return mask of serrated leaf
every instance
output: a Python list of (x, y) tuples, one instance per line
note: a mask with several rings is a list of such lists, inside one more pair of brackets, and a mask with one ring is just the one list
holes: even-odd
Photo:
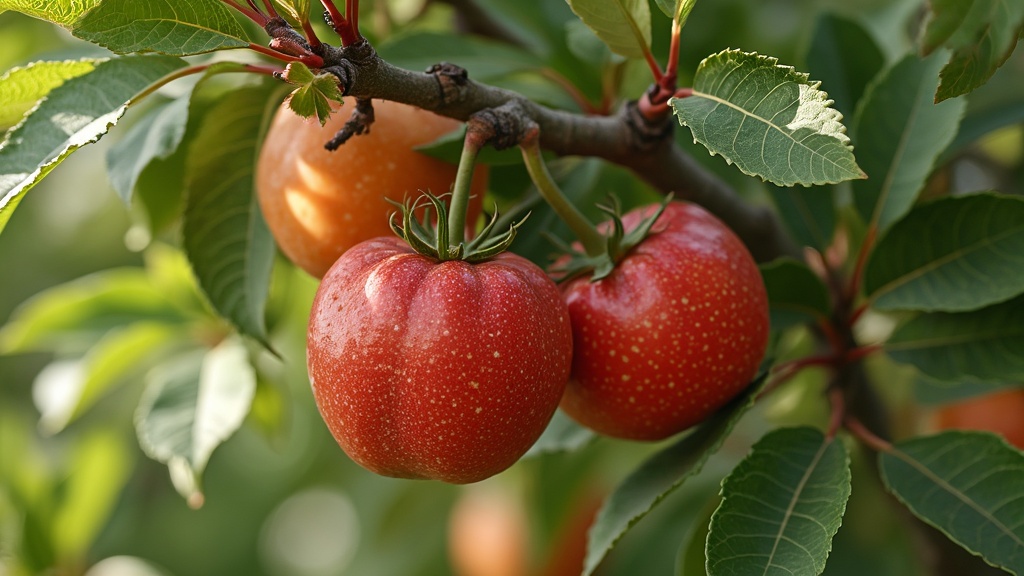
[(321, 126), (325, 125), (331, 114), (332, 108), (331, 101), (341, 103), (342, 99), (339, 80), (335, 75), (327, 73), (313, 74), (309, 68), (300, 62), (290, 62), (282, 77), (290, 84), (298, 86), (288, 97), (288, 107), (304, 119), (315, 115)]
[(809, 187), (796, 187), (784, 188), (768, 184), (767, 189), (788, 231), (801, 246), (810, 246), (822, 252), (832, 244), (836, 223), (836, 211), (833, 199), (834, 192), (831, 188)]
[(882, 477), (888, 489), (918, 517), (945, 533), (952, 540), (989, 563), (1017, 574), (1024, 574), (1024, 486), (1024, 454), (1012, 448), (1002, 439), (993, 434), (978, 432), (946, 432), (937, 435), (906, 440), (879, 454)]
[(132, 56), (96, 62), (93, 71), (68, 80), (56, 88), (17, 126), (10, 131), (0, 146), (0, 233), (26, 192), (76, 149), (98, 140), (121, 117), (133, 98), (163, 76), (185, 66), (184, 60), (165, 56)]
[(1020, 386), (1016, 384), (1009, 384), (1005, 382), (991, 382), (968, 377), (964, 377), (955, 381), (942, 381), (919, 374), (914, 380), (914, 399), (922, 405), (929, 406), (958, 402), (968, 399), (991, 394), (997, 391)]
[(704, 145), (713, 155), (718, 154), (745, 173), (782, 186), (834, 183), (864, 177), (855, 160), (839, 113), (829, 106), (831, 102), (806, 75), (786, 66), (778, 65), (777, 59), (735, 50), (726, 50), (702, 60), (695, 75), (692, 95), (684, 98), (673, 98), (669, 101), (681, 124), (690, 128), (696, 141)]
[(595, 438), (595, 434), (590, 430), (579, 425), (566, 416), (562, 411), (557, 410), (543, 433), (522, 458), (529, 458), (540, 455), (561, 452), (571, 452), (579, 449), (591, 442)]
[(0, 0), (0, 11), (9, 10), (20, 12), (33, 17), (49, 21), (67, 28), (83, 14), (102, 0)]
[(881, 71), (885, 63), (885, 57), (869, 32), (855, 20), (835, 14), (826, 12), (818, 17), (806, 59), (810, 75), (820, 81), (822, 87), (834, 102), (833, 106), (847, 118), (852, 118), (857, 104), (871, 80)]
[(1024, 292), (1024, 198), (991, 194), (944, 198), (918, 207), (894, 225), (875, 247), (865, 269), (864, 290), (875, 308), (882, 310), (968, 311), (1004, 301)]
[(841, 523), (851, 489), (849, 457), (842, 443), (812, 428), (791, 428), (771, 432), (754, 445), (751, 452), (722, 483), (722, 503), (712, 518), (707, 544), (707, 567), (709, 576), (760, 574), (779, 574), (815, 576), (823, 572), (833, 538)]
[(95, 67), (95, 60), (67, 60), (65, 61), (46, 61), (34, 62), (22, 67), (13, 68), (0, 76), (0, 130), (17, 124), (27, 112), (52, 90), (70, 79), (89, 72)]
[(108, 175), (111, 185), (125, 203), (130, 204), (138, 181), (143, 170), (154, 160), (168, 158), (178, 147), (184, 136), (188, 118), (189, 100), (186, 94), (153, 110), (144, 118), (131, 127), (124, 137), (108, 150), (106, 159)]
[(864, 220), (876, 225), (879, 233), (885, 230), (909, 211), (932, 170), (936, 160), (954, 137), (965, 108), (963, 99), (935, 105), (932, 99), (942, 55), (935, 55), (923, 60), (911, 54), (878, 77), (867, 90), (855, 116), (852, 132), (858, 151), (858, 160), (870, 179), (853, 182), (854, 205)]
[(136, 268), (122, 268), (103, 271), (62, 284), (39, 293), (16, 309), (10, 320), (0, 331), (0, 354), (47, 350), (63, 350), (69, 347), (67, 343), (89, 345), (94, 344), (98, 336), (116, 327), (138, 321), (154, 321), (167, 324), (184, 322), (186, 318), (154, 286), (143, 270)]
[(436, 64), (438, 54), (458, 55), (457, 64), (465, 69), (471, 79), (480, 82), (487, 82), (518, 72), (542, 69), (546, 64), (531, 52), (510, 45), (473, 36), (446, 34), (431, 32), (417, 32), (407, 34), (395, 35), (376, 47), (381, 58), (396, 66), (412, 70), (425, 70)]
[(984, 84), (1009, 57), (1024, 29), (1024, 3), (1005, 0), (932, 0), (929, 4), (931, 11), (921, 38), (921, 49), (927, 55), (943, 46), (954, 50), (940, 73), (940, 84), (933, 95), (936, 102), (968, 93)]
[(613, 52), (628, 58), (644, 58), (651, 44), (651, 15), (648, 0), (566, 0), (574, 13), (604, 41)]
[(660, 502), (689, 478), (699, 473), (706, 461), (721, 445), (739, 420), (753, 404), (753, 399), (764, 381), (763, 374), (743, 394), (680, 440), (652, 456), (626, 477), (603, 504), (589, 532), (583, 576), (592, 574), (617, 541), (632, 527), (655, 508)]
[(1024, 380), (1024, 296), (975, 311), (954, 313), (940, 312), (923, 314), (898, 327), (885, 345), (885, 349), (893, 359), (916, 366), (922, 372), (940, 380), (951, 381), (966, 376), (990, 381), (1007, 380)]
[(219, 0), (191, 0), (184, 2), (169, 0), (105, 0), (72, 25), (72, 33), (77, 37), (120, 54), (154, 52), (176, 56), (190, 55), (231, 48), (243, 48), (249, 46), (244, 31), (225, 4)]
[(201, 127), (191, 143), (187, 162), (186, 203), (182, 227), (184, 248), (200, 286), (217, 312), (231, 322), (243, 333), (265, 343), (264, 306), (267, 298), (275, 246), (258, 205), (254, 189), (254, 172), (261, 130), (273, 109), (270, 96), (277, 88), (270, 82), (225, 93), (204, 116)]
[[(150, 457), (167, 464), (175, 478), (175, 485), (186, 499), (192, 502), (201, 497), (201, 476), (213, 451), (239, 427), (248, 411), (256, 388), (256, 377), (243, 344), (237, 338), (228, 338), (209, 351), (199, 351), (180, 357), (153, 370), (147, 380), (147, 388), (136, 413), (136, 427), (141, 447)], [(194, 483), (190, 487), (183, 477)]]
[(831, 313), (831, 306), (828, 290), (823, 281), (803, 263), (791, 258), (782, 258), (760, 266), (769, 299), (772, 329), (778, 331), (798, 324), (813, 323), (823, 319), (828, 319)]

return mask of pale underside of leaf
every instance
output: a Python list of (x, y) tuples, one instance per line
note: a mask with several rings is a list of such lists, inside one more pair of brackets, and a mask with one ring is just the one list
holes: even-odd
[(651, 16), (648, 0), (567, 0), (572, 11), (605, 42), (614, 53), (630, 58), (643, 58), (648, 51), (651, 43)]
[(62, 26), (68, 27), (83, 14), (101, 1), (99, 0), (0, 0), (0, 11), (9, 10), (20, 12), (33, 17), (49, 21)]
[(681, 123), (691, 129), (695, 140), (747, 173), (782, 186), (835, 183), (864, 176), (857, 165), (838, 111), (830, 108), (831, 102), (815, 83), (791, 68), (778, 65), (775, 59), (728, 49), (704, 60), (698, 69), (691, 96), (669, 100)]

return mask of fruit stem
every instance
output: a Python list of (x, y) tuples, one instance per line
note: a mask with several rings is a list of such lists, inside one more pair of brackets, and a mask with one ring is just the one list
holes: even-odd
[(591, 222), (571, 203), (555, 182), (547, 168), (542, 156), (539, 140), (539, 128), (533, 127), (528, 129), (520, 145), (525, 164), (531, 178), (541, 195), (558, 215), (569, 227), (583, 246), (587, 255), (593, 257), (603, 254), (606, 250), (606, 241)]
[(468, 208), (472, 180), (476, 159), (486, 141), (478, 131), (474, 129), (474, 124), (469, 123), (452, 191), (452, 195), (448, 217), (448, 236), (449, 246), (454, 247), (464, 243)]

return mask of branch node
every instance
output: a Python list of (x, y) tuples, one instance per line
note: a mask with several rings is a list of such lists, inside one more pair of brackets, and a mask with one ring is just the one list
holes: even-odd
[(368, 98), (357, 98), (355, 107), (349, 119), (330, 141), (325, 144), (325, 149), (332, 151), (336, 150), (353, 136), (370, 133), (370, 125), (374, 122), (374, 110), (372, 104), (372, 100)]
[(468, 85), (468, 72), (463, 68), (454, 64), (443, 62), (431, 66), (425, 72), (433, 76), (438, 84), (440, 99), (443, 106), (460, 100), (462, 95), (463, 89)]
[(520, 144), (524, 139), (528, 128), (537, 126), (528, 116), (516, 101), (509, 101), (501, 106), (494, 108), (488, 108), (472, 114), (467, 122), (467, 136), (478, 135), (480, 145), (490, 143), (496, 150), (503, 150)]
[(674, 120), (670, 114), (656, 120), (650, 119), (644, 113), (637, 101), (630, 101), (627, 105), (625, 111), (625, 120), (630, 138), (630, 148), (642, 152), (653, 150), (666, 141), (671, 139), (674, 128)]

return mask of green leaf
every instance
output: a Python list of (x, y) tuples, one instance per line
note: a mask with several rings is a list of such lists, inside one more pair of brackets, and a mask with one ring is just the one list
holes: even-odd
[(1004, 0), (931, 0), (929, 4), (931, 11), (921, 39), (921, 50), (927, 55), (943, 46), (954, 50), (940, 74), (941, 82), (936, 91), (934, 98), (936, 102), (968, 93), (986, 83), (1000, 66), (1007, 60), (1013, 51), (1024, 28), (1024, 3)]
[(838, 112), (832, 108), (826, 94), (818, 89), (819, 82), (811, 82), (806, 74), (796, 72), (793, 68), (779, 65), (777, 59), (735, 50), (726, 50), (702, 60), (695, 75), (692, 95), (684, 98), (674, 98), (669, 101), (681, 124), (690, 127), (696, 142), (700, 142), (714, 155), (721, 155), (729, 163), (734, 163), (743, 172), (782, 186), (835, 183), (864, 176), (856, 162)]
[(828, 187), (798, 187), (784, 188), (768, 184), (767, 189), (788, 231), (801, 246), (810, 246), (822, 252), (832, 244), (836, 223), (836, 216), (832, 189)]
[(90, 60), (47, 61), (34, 62), (22, 67), (13, 68), (0, 76), (0, 130), (14, 125), (20, 121), (25, 114), (29, 110), (52, 90), (70, 79), (92, 71), (95, 66), (95, 61)]
[(180, 56), (203, 53), (222, 49), (247, 47), (250, 43), (245, 39), (245, 33), (229, 9), (219, 0), (191, 0), (184, 2), (169, 0), (105, 0), (74, 24), (72, 32), (75, 36), (121, 54), (151, 52)]
[(1019, 296), (1012, 300), (975, 311), (954, 313), (940, 312), (919, 315), (896, 329), (884, 346), (888, 354), (897, 361), (912, 364), (924, 373), (940, 380), (951, 381), (966, 376), (990, 381), (1007, 380), (1024, 380), (1024, 297)]
[(167, 158), (176, 151), (184, 136), (188, 118), (189, 98), (185, 95), (160, 106), (151, 112), (132, 127), (107, 153), (107, 170), (111, 185), (125, 203), (130, 204), (137, 184), (144, 169), (154, 160)]
[(155, 55), (151, 56), (132, 56), (96, 62), (93, 71), (68, 80), (56, 88), (17, 126), (9, 132), (0, 146), (0, 233), (24, 194), (72, 152), (82, 146), (97, 141), (121, 117), (132, 99), (162, 77), (186, 65), (181, 59)]
[[(186, 340), (184, 331), (174, 326), (156, 322), (138, 322), (131, 325), (113, 329), (98, 339), (81, 360), (75, 363), (73, 371), (63, 375), (67, 380), (62, 384), (60, 397), (39, 405), (41, 413), (40, 428), (48, 434), (58, 433), (86, 411), (117, 385), (124, 384), (129, 376), (134, 374), (149, 361), (156, 359), (171, 344)], [(48, 372), (40, 373), (40, 379)], [(35, 386), (41, 386), (38, 379)]]
[(831, 313), (830, 297), (827, 288), (822, 280), (804, 264), (792, 258), (781, 258), (760, 267), (769, 298), (772, 330), (781, 330), (800, 324), (813, 323), (823, 319), (828, 319)]
[(652, 456), (626, 477), (603, 504), (590, 530), (584, 567), (584, 576), (592, 574), (606, 555), (623, 535), (689, 478), (697, 474), (711, 455), (718, 450), (735, 425), (752, 405), (754, 397), (764, 381), (763, 374), (745, 392), (720, 411), (678, 441)]
[(182, 323), (187, 319), (153, 284), (142, 269), (135, 268), (120, 268), (100, 272), (74, 280), (39, 293), (18, 308), (0, 332), (0, 354), (45, 350), (62, 350), (68, 341), (91, 346), (99, 336), (114, 328), (137, 321), (153, 321), (163, 323)]
[(595, 434), (590, 430), (574, 422), (559, 409), (554, 415), (543, 433), (522, 458), (528, 458), (540, 455), (561, 452), (571, 452), (579, 449), (594, 440)]
[(968, 399), (986, 395), (1012, 387), (1018, 387), (1020, 384), (1012, 384), (1005, 382), (991, 382), (968, 377), (964, 377), (955, 381), (943, 381), (921, 375), (914, 379), (914, 399), (923, 405), (932, 406), (962, 401)]
[(667, 17), (672, 18), (674, 22), (677, 22), (680, 28), (684, 25), (689, 15), (696, 3), (696, 0), (656, 0), (656, 4)]
[(886, 229), (909, 211), (932, 170), (936, 160), (954, 137), (965, 108), (965, 103), (962, 99), (935, 105), (932, 99), (942, 55), (935, 55), (923, 60), (914, 55), (909, 55), (877, 78), (867, 90), (854, 119), (852, 133), (859, 152), (858, 160), (870, 179), (853, 183), (854, 204), (865, 221), (876, 224), (879, 233)]
[(342, 96), (339, 79), (334, 74), (324, 73), (314, 75), (306, 65), (300, 62), (290, 62), (286, 68), (283, 77), (289, 84), (298, 86), (287, 98), (289, 108), (304, 119), (315, 115), (321, 126), (325, 125), (331, 114), (332, 108), (331, 101), (342, 103)]
[(574, 13), (604, 41), (613, 52), (628, 58), (644, 58), (651, 44), (651, 15), (648, 0), (566, 0)]
[(510, 45), (473, 36), (446, 34), (431, 32), (416, 32), (391, 37), (376, 48), (380, 56), (389, 63), (410, 70), (425, 70), (436, 64), (438, 54), (458, 55), (456, 62), (467, 71), (471, 79), (481, 82), (488, 82), (513, 73), (541, 69), (545, 64), (538, 57), (522, 49)]
[(66, 558), (84, 557), (103, 528), (118, 502), (121, 491), (127, 482), (132, 469), (133, 454), (119, 430), (103, 429), (85, 434), (74, 446), (67, 478), (53, 523), (53, 537), (55, 549), (59, 556)]
[(882, 310), (968, 311), (1004, 301), (1024, 292), (1024, 198), (992, 194), (975, 195), (944, 198), (918, 207), (894, 225), (875, 247), (865, 270), (864, 289), (875, 308)]
[(887, 488), (917, 516), (946, 534), (952, 540), (991, 564), (1024, 575), (1024, 483), (1024, 454), (1012, 448), (996, 435), (982, 432), (946, 432), (937, 435), (906, 440), (879, 454), (882, 476)]
[(882, 70), (886, 59), (872, 36), (855, 20), (832, 13), (823, 13), (818, 17), (809, 49), (806, 58), (809, 74), (820, 81), (822, 87), (834, 102), (833, 106), (847, 118), (852, 118), (854, 111), (868, 84)]
[(279, 12), (293, 23), (297, 23), (308, 22), (311, 8), (311, 0), (272, 0)]
[(208, 351), (199, 351), (179, 357), (154, 369), (148, 377), (147, 388), (136, 413), (136, 427), (140, 444), (148, 456), (169, 465), (176, 488), (194, 506), (202, 504), (201, 477), (214, 449), (232, 435), (242, 423), (252, 401), (256, 386), (256, 374), (249, 362), (246, 347), (236, 338), (230, 338)]
[(1024, 123), (1024, 94), (1020, 94), (1018, 98), (992, 104), (969, 107), (961, 123), (956, 136), (940, 157), (939, 163), (943, 163), (949, 160), (966, 147), (991, 133), (1006, 127)]
[(23, 13), (33, 17), (49, 21), (67, 28), (83, 14), (96, 5), (102, 0), (0, 0), (0, 12), (11, 10)]
[(751, 452), (722, 483), (722, 503), (712, 518), (707, 544), (707, 569), (710, 576), (777, 573), (781, 574), (815, 576), (823, 572), (833, 538), (842, 521), (850, 491), (851, 477), (848, 454), (842, 442), (828, 438), (813, 428), (790, 428), (771, 432), (754, 445)]
[(275, 250), (273, 240), (260, 211), (254, 190), (254, 171), (262, 128), (276, 106), (271, 96), (276, 90), (275, 84), (266, 82), (225, 93), (206, 114), (189, 150), (186, 181), (187, 195), (183, 224), (183, 244), (200, 286), (217, 312), (231, 322), (243, 333), (266, 343), (264, 311)]

